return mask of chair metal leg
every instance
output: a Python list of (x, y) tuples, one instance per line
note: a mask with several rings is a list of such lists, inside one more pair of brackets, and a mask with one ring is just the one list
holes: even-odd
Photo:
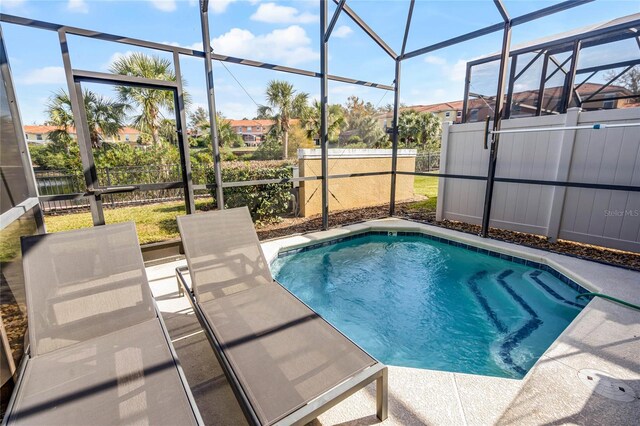
[(387, 420), (388, 414), (388, 368), (386, 367), (381, 371), (381, 375), (376, 380), (376, 394), (377, 414), (377, 418), (381, 421)]
[(185, 295), (183, 286), (181, 285), (180, 280), (185, 278), (181, 277), (182, 272), (187, 270), (186, 267), (179, 267), (177, 268), (176, 269), (176, 277), (178, 292), (178, 297), (181, 297)]

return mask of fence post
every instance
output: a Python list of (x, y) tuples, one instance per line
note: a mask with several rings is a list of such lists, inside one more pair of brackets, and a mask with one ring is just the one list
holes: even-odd
[(431, 170), (431, 159), (430, 152), (427, 152), (427, 172), (430, 172)]
[[(111, 182), (110, 171), (109, 167), (105, 167), (106, 177), (107, 182), (107, 186), (109, 186), (109, 188), (112, 184)], [(112, 209), (114, 206), (114, 198), (113, 196), (109, 196), (108, 198), (112, 201), (110, 202)]]
[[(553, 186), (551, 201), (551, 206), (547, 228), (546, 235), (550, 241), (555, 242), (558, 238), (564, 206), (567, 187)], [(561, 143), (558, 161), (558, 166), (556, 171), (555, 180), (564, 182), (568, 181), (576, 134), (576, 130), (567, 130), (563, 132), (563, 138)], [(569, 108), (566, 114), (565, 126), (577, 126), (579, 119), (580, 108)]]
[[(453, 122), (447, 121), (442, 123), (442, 135), (440, 157), (439, 174), (447, 174), (446, 166), (447, 162), (448, 142), (449, 134), (452, 123)], [(436, 221), (443, 221), (445, 188), (446, 178), (439, 177), (438, 186), (438, 194), (436, 212)]]

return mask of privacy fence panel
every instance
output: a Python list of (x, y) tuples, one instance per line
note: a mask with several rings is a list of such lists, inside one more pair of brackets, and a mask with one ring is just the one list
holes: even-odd
[[(440, 173), (466, 175), (486, 176), (489, 157), (489, 151), (483, 148), (483, 142), (484, 122), (450, 126), (445, 124), (443, 131), (443, 136), (440, 165)], [(438, 212), (443, 218), (475, 224), (481, 224), (485, 186), (485, 182), (480, 180), (447, 179), (439, 178)]]
[[(560, 150), (564, 132), (536, 132), (532, 133), (501, 134), (496, 173), (497, 177), (530, 179), (535, 180), (556, 180)], [(517, 231), (545, 235), (549, 221), (554, 188), (550, 186), (497, 182), (495, 184), (490, 226)], [(552, 127), (564, 127), (565, 115), (524, 118), (503, 121), (501, 128), (505, 130), (517, 128)], [(484, 203), (484, 194), (480, 197)]]
[[(495, 182), (490, 226), (503, 229), (531, 233), (625, 250), (640, 252), (640, 192), (515, 183)], [(595, 130), (574, 130), (505, 134), (501, 135), (496, 174), (496, 178), (508, 178), (635, 186), (640, 188), (640, 127), (626, 127)], [(484, 148), (484, 122), (455, 125), (444, 124), (441, 157), (441, 173), (480, 176), (487, 176), (489, 150)], [(438, 201), (438, 220), (446, 219), (481, 224), (486, 182), (482, 180), (441, 178)], [(506, 120), (502, 121), (502, 129), (572, 126), (640, 122), (640, 108), (583, 112), (573, 108), (566, 114)]]
[[(559, 238), (640, 252), (640, 192), (614, 191), (583, 188), (567, 188), (559, 233)], [(640, 187), (640, 128), (635, 127), (609, 129), (601, 131), (577, 130), (575, 139), (568, 180), (633, 186)], [(640, 107), (635, 109), (595, 111), (581, 113), (578, 118), (578, 125), (587, 125), (597, 123), (640, 122)]]

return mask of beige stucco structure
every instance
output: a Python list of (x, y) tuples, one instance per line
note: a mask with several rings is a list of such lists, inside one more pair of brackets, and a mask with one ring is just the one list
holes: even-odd
[[(329, 207), (330, 211), (364, 207), (389, 203), (390, 195), (391, 175), (370, 176), (336, 179), (329, 179), (329, 188), (330, 192)], [(390, 172), (392, 151), (388, 149), (329, 149), (329, 175), (336, 175), (375, 172)], [(321, 214), (321, 180), (301, 182), (299, 200), (301, 216), (306, 217)], [(321, 176), (321, 162), (319, 149), (299, 149), (298, 153), (300, 177), (315, 176)], [(397, 175), (396, 201), (408, 200), (414, 198), (413, 184), (415, 176)], [(398, 151), (397, 171), (415, 172), (416, 150), (402, 149)]]

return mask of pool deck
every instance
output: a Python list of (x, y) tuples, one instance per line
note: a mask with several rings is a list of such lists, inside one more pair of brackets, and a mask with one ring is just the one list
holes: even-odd
[[(637, 424), (640, 417), (640, 312), (597, 298), (590, 302), (550, 347), (522, 380), (509, 379), (389, 366), (389, 418), (382, 425), (402, 425), (579, 424), (627, 425)], [(214, 425), (233, 425), (246, 423), (231, 390), (195, 317), (186, 298), (178, 296), (174, 268), (187, 264), (184, 259), (146, 268), (150, 283), (205, 422)], [(294, 236), (263, 242), (263, 248), (269, 261), (276, 257), (279, 251), (322, 242), (369, 230), (422, 232), (549, 265), (591, 291), (603, 293), (640, 305), (640, 273), (508, 243), (487, 239), (446, 229), (391, 218), (303, 235)], [(375, 389), (372, 384), (320, 416), (312, 425), (369, 425), (378, 423), (375, 417)], [(625, 396), (635, 392), (635, 398), (628, 403), (603, 397), (585, 385), (578, 376), (578, 371), (590, 368), (604, 373), (600, 377), (621, 380), (615, 387), (623, 386)]]

